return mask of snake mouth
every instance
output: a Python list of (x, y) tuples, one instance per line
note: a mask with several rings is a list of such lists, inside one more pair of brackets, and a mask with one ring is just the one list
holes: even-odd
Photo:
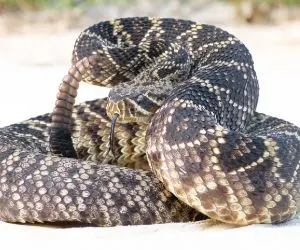
[(115, 102), (111, 100), (109, 100), (106, 108), (108, 117), (112, 119), (117, 113), (118, 115), (118, 122), (121, 123), (148, 123), (149, 121), (149, 117), (141, 112), (140, 113), (139, 108), (137, 104), (129, 99), (125, 98), (125, 99)]
[(123, 120), (125, 115), (124, 113), (125, 105), (123, 101), (116, 102), (109, 100), (107, 104), (106, 110), (107, 112), (108, 117), (112, 120), (115, 118), (116, 114), (118, 115), (119, 121), (121, 121)]

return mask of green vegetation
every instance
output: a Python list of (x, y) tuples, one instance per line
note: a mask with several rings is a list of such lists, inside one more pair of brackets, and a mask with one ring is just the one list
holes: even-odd
[(129, 4), (134, 2), (134, 0), (0, 0), (0, 11), (3, 10), (13, 11), (20, 10), (32, 10), (55, 9), (62, 9), (78, 7), (83, 7), (98, 3), (99, 4), (103, 3), (124, 4)]
[[(0, 0), (0, 13), (3, 11), (31, 10), (56, 9), (62, 9), (78, 7), (81, 8), (94, 4), (108, 3), (115, 4), (131, 4), (138, 0)], [(300, 5), (300, 0), (251, 0), (252, 4), (258, 5), (262, 3), (271, 4), (279, 4), (291, 6), (292, 5)], [(224, 0), (222, 1), (230, 2), (236, 4), (245, 0)], [(200, 0), (179, 0), (183, 3), (186, 3), (198, 1)]]

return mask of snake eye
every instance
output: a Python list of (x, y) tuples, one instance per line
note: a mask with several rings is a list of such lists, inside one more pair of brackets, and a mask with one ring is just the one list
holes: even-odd
[(135, 109), (136, 108), (133, 107), (129, 108), (130, 113), (133, 114), (134, 114), (135, 110)]

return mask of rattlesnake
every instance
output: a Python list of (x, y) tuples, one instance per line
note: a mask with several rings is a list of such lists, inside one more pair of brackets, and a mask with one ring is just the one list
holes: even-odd
[[(251, 55), (243, 43), (231, 34), (217, 27), (188, 21), (163, 18), (146, 18), (138, 17), (101, 22), (90, 27), (81, 33), (75, 44), (71, 68), (61, 84), (53, 113), (34, 118), (0, 129), (0, 220), (14, 222), (37, 222), (76, 221), (104, 226), (159, 223), (197, 220), (205, 218), (202, 213), (213, 219), (229, 223), (243, 225), (255, 223), (278, 223), (292, 218), (300, 209), (299, 165), (300, 155), (300, 129), (290, 123), (255, 111), (258, 99), (258, 83)], [(87, 102), (73, 107), (80, 80), (112, 88), (108, 98)], [(111, 125), (111, 119), (117, 118), (115, 125)]]

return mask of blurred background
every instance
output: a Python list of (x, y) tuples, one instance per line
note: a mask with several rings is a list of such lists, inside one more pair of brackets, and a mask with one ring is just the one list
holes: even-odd
[(7, 24), (1, 28), (7, 31), (13, 31), (25, 29), (26, 24), (38, 25), (37, 22), (41, 23), (49, 23), (53, 24), (53, 28), (79, 28), (83, 26), (89, 25), (103, 19), (109, 19), (117, 17), (132, 16), (161, 16), (176, 17), (194, 19), (200, 19), (206, 22), (217, 23), (231, 22), (250, 23), (262, 23), (277, 24), (280, 22), (300, 19), (300, 0), (139, 0), (60, 0), (0, 0), (0, 13), (3, 24)]
[[(300, 117), (296, 111), (300, 105), (298, 94), (300, 89), (299, 85), (300, 31), (300, 0), (140, 0), (24, 0), (0, 0), (0, 69), (1, 74), (0, 89), (0, 126), (8, 125), (41, 113), (50, 112), (53, 107), (58, 86), (62, 78), (70, 67), (71, 54), (75, 40), (81, 31), (88, 26), (103, 20), (129, 16), (148, 16), (173, 17), (193, 20), (198, 22), (213, 24), (225, 29), (237, 36), (246, 44), (253, 56), (256, 70), (260, 83), (260, 98), (258, 110), (275, 116), (279, 116), (300, 125)], [(103, 96), (107, 94), (107, 90), (82, 84), (79, 91), (78, 102)]]

